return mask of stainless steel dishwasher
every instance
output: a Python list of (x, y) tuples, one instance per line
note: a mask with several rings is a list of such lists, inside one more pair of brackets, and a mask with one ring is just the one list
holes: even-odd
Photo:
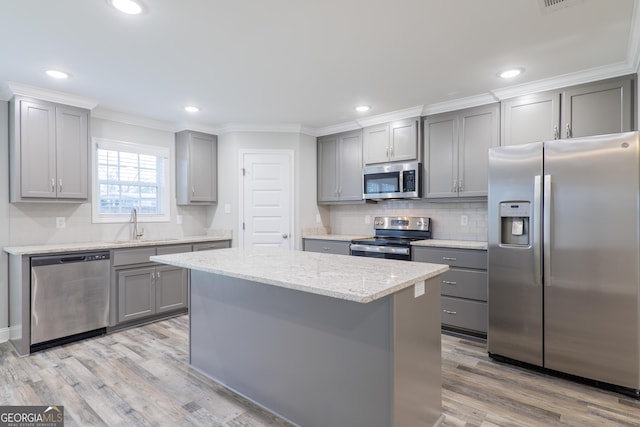
[(92, 252), (47, 256), (31, 257), (31, 352), (80, 339), (105, 333), (109, 314), (109, 252)]

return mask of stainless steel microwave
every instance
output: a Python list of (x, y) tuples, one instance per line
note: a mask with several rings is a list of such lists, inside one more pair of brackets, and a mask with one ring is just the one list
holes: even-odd
[(369, 200), (401, 199), (413, 199), (422, 197), (421, 185), (422, 177), (422, 164), (418, 162), (411, 162), (407, 163), (395, 163), (363, 167), (363, 195), (364, 199)]

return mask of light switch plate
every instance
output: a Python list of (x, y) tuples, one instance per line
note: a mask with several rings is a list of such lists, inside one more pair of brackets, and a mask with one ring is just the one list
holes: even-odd
[(66, 228), (66, 222), (65, 217), (56, 217), (56, 229), (62, 229)]
[(176, 215), (176, 221), (177, 225), (181, 225), (183, 222), (183, 216), (181, 215)]
[(226, 214), (230, 214), (231, 212), (231, 205), (227, 203), (227, 204), (224, 205), (224, 211)]
[(463, 226), (467, 226), (468, 224), (468, 216), (466, 215), (461, 215), (460, 220), (460, 225)]

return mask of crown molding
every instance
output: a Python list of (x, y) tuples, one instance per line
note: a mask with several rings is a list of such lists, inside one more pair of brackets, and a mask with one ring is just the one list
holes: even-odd
[(302, 133), (313, 132), (312, 128), (307, 128), (300, 124), (275, 124), (273, 125), (267, 124), (235, 123), (229, 123), (222, 126), (218, 129), (218, 134), (234, 133), (241, 132), (253, 132), (276, 133)]
[(571, 86), (625, 75), (634, 73), (637, 71), (626, 61), (599, 67), (593, 68), (572, 73), (526, 83), (493, 90), (491, 91), (498, 100), (502, 100), (528, 94), (558, 89)]
[(99, 107), (91, 111), (91, 117), (125, 124), (143, 127), (158, 130), (171, 132), (175, 132), (175, 126), (173, 123), (136, 115), (107, 109)]
[(327, 126), (315, 129), (315, 136), (321, 136), (335, 134), (343, 132), (361, 129), (361, 126), (355, 121), (350, 122), (346, 122), (334, 125)]
[(356, 121), (359, 126), (364, 127), (410, 118), (416, 117), (421, 115), (423, 108), (423, 104), (418, 106), (412, 107), (404, 109), (381, 114), (364, 118), (358, 119)]
[(15, 95), (35, 98), (46, 101), (64, 104), (91, 110), (96, 107), (97, 101), (92, 99), (71, 94), (37, 87), (15, 82), (7, 82), (10, 91)]
[(627, 61), (634, 72), (640, 72), (640, 2), (637, 0), (634, 2), (629, 39), (629, 43), (627, 53)]
[(425, 105), (422, 111), (423, 116), (446, 112), (454, 111), (494, 103), (499, 100), (491, 93), (487, 93), (448, 101), (427, 105)]

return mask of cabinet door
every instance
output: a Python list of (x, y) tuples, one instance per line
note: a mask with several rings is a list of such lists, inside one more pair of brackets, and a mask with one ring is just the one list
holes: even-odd
[(425, 161), (427, 168), (425, 198), (442, 198), (457, 197), (458, 155), (458, 123), (457, 114), (443, 114), (428, 118), (424, 123), (425, 147)]
[(524, 96), (502, 101), (502, 122), (501, 145), (515, 145), (557, 139), (559, 134), (560, 92), (546, 92), (537, 94)]
[(87, 199), (88, 180), (87, 167), (88, 159), (87, 155), (88, 149), (88, 113), (83, 110), (65, 107), (56, 107), (56, 129), (57, 189), (57, 197), (71, 199)]
[(338, 135), (334, 135), (318, 139), (318, 179), (317, 198), (318, 202), (329, 202), (338, 200), (338, 170), (339, 166), (338, 161)]
[(186, 308), (188, 304), (187, 290), (188, 277), (186, 269), (170, 266), (155, 267), (155, 284), (156, 312), (159, 313), (171, 311), (179, 309)]
[(562, 95), (562, 122), (561, 137), (566, 138), (624, 132), (632, 130), (633, 118), (632, 119), (633, 103), (630, 79), (623, 79), (579, 86), (564, 91)]
[(363, 129), (364, 161), (365, 164), (373, 164), (387, 162), (389, 161), (389, 151), (390, 131), (388, 123), (369, 127)]
[(197, 203), (213, 203), (217, 201), (217, 139), (215, 136), (201, 133), (192, 132), (190, 136), (189, 147), (189, 176), (190, 192), (189, 201)]
[(21, 184), (20, 192), (22, 198), (56, 198), (56, 146), (55, 121), (56, 117), (55, 108), (52, 104), (27, 101), (20, 101), (20, 180)]
[(154, 290), (154, 277), (155, 269), (152, 267), (147, 267), (121, 271), (117, 272), (118, 306), (118, 321), (123, 322), (148, 316), (156, 313), (156, 294)]
[(359, 201), (363, 199), (362, 180), (362, 131), (358, 131), (342, 135), (339, 142), (339, 174), (338, 193), (340, 201)]
[(390, 125), (390, 161), (400, 161), (417, 160), (418, 156), (418, 121), (413, 119), (410, 120), (395, 122)]
[(499, 105), (493, 105), (470, 109), (460, 113), (459, 120), (460, 127), (458, 159), (459, 163), (458, 172), (458, 195), (468, 197), (487, 196), (488, 190), (488, 151), (490, 147), (495, 147), (499, 145), (499, 124), (498, 120), (499, 112)]

